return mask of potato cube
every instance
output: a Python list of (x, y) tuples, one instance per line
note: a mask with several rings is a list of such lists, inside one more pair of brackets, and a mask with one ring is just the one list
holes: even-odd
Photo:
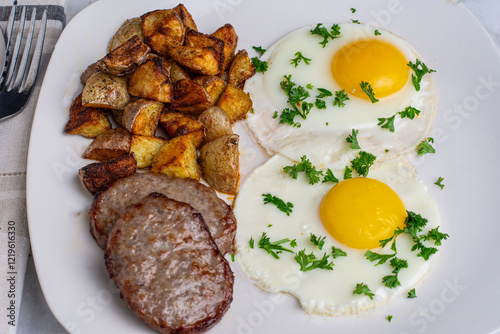
[(192, 80), (186, 79), (182, 79), (173, 83), (173, 91), (174, 99), (170, 106), (172, 110), (183, 112), (192, 115), (197, 115), (207, 108), (211, 105), (211, 97), (203, 86)]
[(217, 76), (199, 76), (194, 79), (194, 81), (202, 85), (210, 96), (210, 100), (211, 100), (210, 104), (211, 106), (216, 104), (220, 96), (225, 89), (226, 88), (226, 84), (223, 79)]
[(191, 77), (189, 73), (180, 65), (173, 61), (170, 61), (170, 66), (171, 64), (170, 71), (170, 79), (172, 83), (173, 83), (182, 79), (191, 79)]
[(88, 138), (94, 138), (111, 128), (111, 124), (104, 110), (100, 108), (85, 107), (82, 103), (82, 96), (80, 93), (71, 104), (69, 119), (64, 128), (65, 133), (72, 134), (78, 134)]
[(222, 54), (218, 52), (212, 47), (201, 47), (179, 46), (171, 45), (168, 50), (168, 54), (171, 58), (184, 67), (190, 69), (199, 74), (206, 75), (218, 75), (221, 71), (220, 61), (222, 57)]
[(160, 102), (146, 99), (140, 99), (128, 104), (123, 113), (122, 120), (123, 127), (131, 133), (146, 136), (154, 136), (158, 127), (161, 113), (164, 105)]
[(114, 159), (129, 153), (130, 147), (130, 133), (126, 130), (122, 128), (118, 128), (114, 129), (110, 129), (96, 137), (83, 154), (84, 159), (91, 159), (101, 161), (106, 161)]
[(197, 148), (202, 142), (204, 138), (204, 129), (203, 125), (192, 117), (179, 112), (168, 112), (162, 114), (160, 119), (160, 123), (167, 133), (172, 138), (184, 135), (189, 136)]
[(234, 57), (229, 70), (229, 81), (228, 83), (239, 88), (243, 88), (245, 81), (253, 76), (256, 72), (254, 67), (250, 59), (246, 50), (240, 50)]
[(144, 98), (158, 101), (168, 103), (172, 102), (173, 98), (173, 93), (172, 84), (170, 80), (170, 64), (159, 57), (152, 57), (136, 69), (129, 81), (128, 90), (131, 95)]
[(164, 145), (167, 141), (163, 138), (150, 136), (132, 135), (131, 140), (130, 153), (134, 154), (137, 161), (137, 167), (140, 168), (150, 167), (154, 158)]
[(227, 114), (231, 122), (234, 122), (245, 117), (247, 112), (252, 108), (252, 101), (248, 93), (246, 93), (242, 90), (232, 85), (227, 85), (225, 90), (220, 97), (217, 105), (223, 109)]
[(112, 51), (119, 46), (129, 40), (132, 36), (137, 35), (144, 42), (144, 35), (142, 29), (142, 22), (140, 17), (136, 17), (131, 19), (127, 19), (118, 30), (112, 38), (109, 43), (108, 48), (108, 52)]
[(232, 25), (230, 24), (225, 24), (212, 34), (212, 36), (216, 37), (224, 42), (224, 46), (223, 50), (224, 56), (223, 68), (222, 71), (226, 71), (229, 67), (233, 59), (237, 45), (238, 41), (238, 37)]
[(200, 167), (197, 161), (197, 152), (196, 147), (192, 141), (188, 136), (179, 136), (168, 141), (162, 148), (153, 160), (151, 170), (153, 172), (163, 173), (173, 177), (184, 178), (191, 178), (199, 180), (201, 173)]
[(199, 116), (198, 121), (205, 127), (205, 135), (204, 144), (224, 135), (228, 135), (233, 134), (231, 123), (225, 111), (217, 106), (213, 106), (202, 112)]
[(170, 9), (165, 10), (157, 10), (143, 14), (141, 17), (144, 36), (144, 42), (151, 47), (152, 50), (157, 53), (162, 55), (166, 55), (168, 48), (173, 45), (182, 45), (184, 41), (184, 37), (185, 27), (181, 20), (175, 11)]
[(91, 107), (111, 109), (123, 109), (130, 99), (130, 96), (127, 90), (127, 82), (125, 78), (112, 76), (102, 72), (96, 72), (87, 80), (82, 93), (82, 104), (87, 107)]
[(181, 20), (184, 25), (186, 28), (188, 27), (194, 30), (198, 30), (196, 24), (191, 15), (183, 4), (179, 4), (179, 5), (173, 8), (173, 9)]
[(100, 59), (97, 63), (100, 69), (107, 74), (119, 76), (123, 76), (134, 71), (136, 68), (147, 60), (150, 52), (150, 49), (136, 34), (127, 41), (109, 53), (104, 57)]

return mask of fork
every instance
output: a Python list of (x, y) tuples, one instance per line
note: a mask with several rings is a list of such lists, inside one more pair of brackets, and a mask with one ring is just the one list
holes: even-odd
[[(14, 29), (15, 17), (16, 13), (20, 7), (15, 4), (11, 11), (7, 25), (6, 38), (6, 59), (5, 66), (8, 68), (0, 75), (0, 120), (16, 115), (25, 107), (35, 82), (38, 72), (45, 36), (47, 20), (47, 10), (44, 10), (38, 30), (38, 35), (31, 59), (29, 70), (27, 66), (34, 37), (36, 18), (36, 7), (32, 7), (31, 18), (27, 32), (27, 36), (25, 40), (24, 49), (20, 55), (20, 53), (25, 27), (27, 6), (22, 6), (20, 18), (17, 25), (17, 31), (14, 43), (12, 37), (12, 33)], [(12, 52), (9, 51), (12, 43)]]

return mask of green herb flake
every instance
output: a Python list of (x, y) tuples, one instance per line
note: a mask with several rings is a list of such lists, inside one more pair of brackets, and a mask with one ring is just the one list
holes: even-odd
[(333, 259), (340, 257), (347, 256), (347, 253), (345, 252), (341, 249), (334, 246), (332, 246), (332, 250), (331, 255)]
[(326, 237), (319, 237), (312, 233), (310, 235), (310, 240), (314, 245), (318, 246), (319, 250), (322, 250), (323, 247), (325, 242)]
[(415, 288), (411, 289), (408, 293), (407, 298), (412, 299), (412, 298), (416, 298), (417, 297), (416, 295)]
[(351, 13), (355, 13), (356, 11), (356, 9), (354, 8), (349, 9), (351, 10)]
[(354, 289), (353, 294), (363, 294), (367, 296), (372, 300), (373, 300), (374, 295), (366, 284), (362, 283), (357, 283), (355, 290)]
[(314, 184), (320, 182), (320, 176), (323, 176), (323, 172), (316, 170), (307, 157), (305, 155), (301, 157), (301, 162), (292, 166), (286, 166), (282, 169), (286, 174), (290, 175), (293, 179), (297, 179), (299, 172), (303, 172), (309, 180), (309, 184)]
[(431, 144), (432, 142), (433, 144), (434, 140), (432, 137), (429, 137), (425, 139), (417, 146), (416, 150), (419, 156), (420, 155), (421, 155), (429, 153), (435, 153), (435, 150)]
[(288, 216), (289, 216), (293, 209), (293, 204), (289, 202), (285, 202), (281, 199), (268, 193), (269, 194), (262, 194), (263, 198), (264, 204), (274, 204), (279, 210), (283, 212)]
[(352, 23), (358, 24), (362, 24), (358, 21), (360, 20), (357, 20), (351, 19)]
[(379, 100), (375, 98), (375, 94), (374, 94), (372, 86), (367, 82), (362, 81), (360, 84), (360, 86), (362, 90), (370, 99), (372, 103), (380, 102), (379, 101)]
[(394, 122), (396, 114), (388, 118), (378, 118), (378, 121), (380, 121), (376, 124), (382, 128), (388, 129), (390, 132), (394, 132), (395, 130), (394, 126)]
[(295, 54), (295, 58), (291, 59), (291, 60), (290, 64), (294, 64), (295, 69), (302, 60), (306, 65), (309, 65), (312, 59), (304, 57), (301, 52), (296, 52)]
[(381, 33), (377, 28), (374, 32), (375, 37), (376, 36), (381, 35)]
[(423, 63), (418, 59), (416, 59), (415, 63), (411, 62), (411, 61), (407, 64), (414, 72), (414, 74), (412, 74), (412, 82), (416, 90), (416, 91), (420, 91), (420, 86), (422, 78), (425, 74), (428, 74), (436, 71), (432, 69), (430, 69)]
[(445, 179), (442, 177), (438, 177), (438, 179), (434, 184), (438, 186), (442, 189), (446, 186), (441, 182)]
[(349, 179), (353, 178), (352, 177), (352, 169), (347, 166), (346, 166), (344, 170), (344, 174), (343, 178), (344, 180)]
[(311, 35), (317, 35), (323, 38), (323, 41), (320, 42), (323, 48), (324, 48), (329, 41), (329, 39), (333, 39), (341, 37), (340, 32), (340, 27), (338, 24), (334, 24), (331, 28), (330, 31), (325, 27), (324, 27), (322, 23), (318, 23), (314, 29), (310, 30)]
[(387, 318), (388, 322), (392, 322), (391, 321), (393, 317), (392, 315), (388, 315)]
[(360, 147), (357, 139), (357, 135), (359, 132), (360, 131), (356, 129), (352, 129), (352, 134), (347, 137), (346, 140), (347, 143), (350, 143), (350, 146), (348, 146), (352, 149), (361, 149), (361, 147)]
[(252, 64), (256, 71), (257, 72), (263, 73), (267, 71), (268, 67), (268, 65), (266, 61), (262, 61), (257, 57), (252, 57), (251, 60)]
[(334, 175), (332, 171), (329, 169), (327, 169), (326, 173), (322, 182), (323, 183), (329, 182), (338, 183), (339, 181)]
[(359, 175), (365, 177), (368, 175), (369, 169), (373, 164), (375, 162), (376, 158), (377, 157), (372, 154), (364, 151), (360, 151), (357, 157), (351, 161), (351, 166), (354, 171)]
[(345, 105), (345, 101), (351, 100), (350, 99), (348, 95), (345, 91), (346, 90), (335, 91), (335, 96), (333, 104), (333, 106), (344, 107)]
[(296, 262), (300, 264), (300, 270), (305, 272), (310, 271), (316, 269), (333, 270), (333, 266), (334, 266), (333, 262), (328, 261), (329, 256), (325, 253), (321, 259), (318, 259), (314, 253), (306, 254), (304, 249), (295, 254), (295, 258)]
[(264, 250), (270, 254), (276, 259), (280, 259), (278, 254), (282, 253), (283, 251), (293, 253), (293, 251), (281, 245), (289, 242), (290, 244), (290, 240), (288, 238), (273, 242), (271, 242), (269, 237), (266, 236), (268, 235), (264, 232), (261, 237), (258, 244), (259, 248), (263, 249)]
[(266, 52), (266, 49), (264, 49), (260, 46), (252, 46), (253, 49), (261, 55)]
[(402, 118), (408, 118), (412, 120), (421, 113), (419, 112), (421, 111), (413, 107), (409, 106), (407, 107), (406, 107), (404, 111), (398, 112), (398, 113), (401, 117)]

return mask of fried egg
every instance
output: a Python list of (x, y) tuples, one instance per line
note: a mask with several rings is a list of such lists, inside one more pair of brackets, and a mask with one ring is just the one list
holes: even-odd
[[(372, 166), (367, 177), (356, 177), (336, 183), (331, 182), (310, 184), (304, 173), (298, 173), (296, 180), (284, 171), (284, 167), (294, 165), (293, 161), (277, 153), (253, 172), (242, 186), (235, 200), (234, 211), (238, 221), (235, 245), (237, 261), (252, 281), (266, 291), (289, 293), (296, 297), (308, 314), (339, 316), (357, 314), (364, 310), (376, 307), (406, 293), (418, 283), (429, 269), (429, 262), (418, 256), (416, 251), (411, 251), (413, 241), (409, 234), (403, 233), (396, 237), (397, 258), (407, 260), (408, 267), (400, 270), (398, 274), (400, 285), (389, 289), (383, 281), (384, 277), (392, 275), (394, 269), (388, 261), (377, 266), (365, 257), (367, 250), (380, 254), (392, 254), (391, 243), (381, 249), (379, 241), (391, 237), (395, 230), (403, 228), (407, 209), (429, 220), (422, 233), (435, 228), (441, 223), (436, 203), (428, 193), (426, 187), (417, 177), (415, 170), (400, 157)], [(333, 262), (332, 270), (317, 268), (305, 272), (296, 258), (302, 250), (304, 255), (314, 254), (320, 260), (327, 254), (329, 262)], [(270, 242), (275, 242), (291, 251), (276, 251), (277, 258), (259, 246), (264, 237)], [(274, 196), (293, 206), (288, 214), (271, 203), (266, 203), (264, 195)], [(354, 294), (359, 284), (368, 286), (373, 295)], [(332, 257), (333, 247), (344, 252), (345, 256)], [(312, 234), (324, 243), (321, 247), (312, 241)], [(335, 176), (341, 175), (343, 171), (333, 171)]]
[[(378, 160), (384, 160), (415, 150), (416, 146), (430, 134), (435, 113), (436, 97), (432, 74), (423, 75), (418, 92), (412, 82), (413, 70), (406, 64), (424, 60), (408, 42), (390, 32), (361, 24), (346, 23), (337, 25), (341, 36), (331, 40), (323, 47), (321, 43), (323, 38), (310, 32), (315, 26), (304, 27), (287, 35), (274, 44), (262, 55), (261, 60), (267, 62), (269, 68), (263, 73), (259, 73), (245, 83), (245, 89), (251, 96), (255, 112), (248, 115), (246, 122), (260, 144), (271, 154), (280, 153), (296, 161), (304, 154), (316, 165), (323, 164), (338, 168), (348, 165), (357, 152), (350, 150), (346, 139), (354, 129), (359, 131), (357, 138), (361, 149), (376, 155)], [(289, 76), (290, 81), (304, 88), (310, 96), (300, 103), (315, 103), (322, 90), (327, 90), (333, 95), (319, 99), (325, 102), (325, 109), (320, 109), (316, 106), (312, 107), (306, 119), (296, 116), (294, 120), (299, 126), (280, 123), (280, 115), (285, 108), (290, 108), (287, 95), (282, 87), (285, 76)], [(343, 90), (349, 98), (343, 107), (334, 106), (335, 93)], [(373, 103), (361, 86), (362, 82), (369, 83), (378, 102)], [(399, 115), (409, 106), (421, 112), (412, 119)], [(394, 117), (394, 132), (380, 126), (380, 120)], [(332, 25), (324, 23), (323, 27), (329, 30)]]

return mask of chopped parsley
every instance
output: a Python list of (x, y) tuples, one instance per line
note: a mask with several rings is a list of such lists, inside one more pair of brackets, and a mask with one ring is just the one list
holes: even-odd
[(435, 153), (435, 149), (432, 147), (431, 143), (435, 142), (433, 141), (435, 140), (431, 137), (429, 137), (425, 139), (417, 146), (416, 150), (419, 156), (427, 153)]
[(231, 261), (234, 262), (235, 262), (235, 256), (233, 252), (231, 255)]
[(396, 258), (398, 257), (393, 257), (390, 261), (391, 266), (393, 267), (393, 272), (392, 270), (393, 275), (388, 275), (384, 277), (383, 278), (382, 282), (389, 288), (394, 288), (401, 285), (401, 284), (398, 278), (398, 274), (400, 270), (408, 267), (408, 265), (407, 260)]
[(377, 28), (374, 32), (374, 35), (379, 36), (377, 35), (381, 35), (381, 33)]
[(290, 175), (293, 179), (297, 179), (299, 172), (304, 172), (309, 181), (310, 184), (314, 184), (320, 181), (319, 177), (324, 174), (320, 171), (316, 170), (307, 157), (305, 155), (301, 157), (301, 162), (292, 166), (286, 166), (282, 169), (285, 173)]
[(330, 91), (326, 89), (322, 88), (318, 88), (316, 89), (320, 92), (319, 93), (316, 97), (316, 98), (321, 99), (327, 97), (333, 96), (333, 93)]
[(334, 246), (332, 246), (332, 250), (331, 255), (333, 259), (337, 258), (338, 257), (347, 256), (346, 252), (345, 252), (341, 249)]
[(351, 10), (351, 13), (355, 13), (356, 11), (356, 9), (354, 8), (349, 9)]
[(369, 169), (373, 164), (375, 162), (376, 158), (377, 157), (372, 154), (364, 151), (360, 151), (357, 157), (351, 161), (351, 166), (354, 171), (359, 175), (365, 177), (368, 175)]
[(314, 29), (310, 30), (310, 34), (317, 35), (323, 38), (323, 41), (320, 42), (323, 48), (325, 47), (329, 40), (330, 39), (334, 40), (333, 39), (341, 37), (340, 32), (340, 27), (338, 24), (334, 24), (330, 29), (330, 31), (325, 27), (324, 27), (322, 23), (318, 23)]
[(408, 293), (407, 298), (414, 298), (418, 297), (416, 295), (415, 288), (411, 289)]
[(251, 249), (254, 249), (254, 240), (252, 236), (249, 241), (249, 245)]
[(268, 70), (268, 65), (266, 61), (262, 61), (257, 57), (252, 57), (251, 60), (252, 64), (257, 72), (265, 73), (264, 72)]
[(326, 237), (319, 237), (314, 234), (311, 233), (310, 236), (310, 240), (314, 245), (318, 246), (319, 250), (322, 250), (323, 247), (325, 242)]
[(363, 294), (367, 296), (372, 300), (374, 296), (374, 295), (366, 284), (362, 283), (357, 283), (355, 290), (354, 289), (353, 294)]
[(404, 111), (398, 112), (398, 114), (402, 117), (400, 118), (405, 118), (405, 117), (410, 119), (413, 120), (416, 115), (417, 117), (420, 113), (420, 111), (413, 107), (410, 106), (406, 107)]
[(387, 318), (388, 322), (392, 322), (391, 321), (393, 317), (392, 315), (388, 315)]
[(438, 177), (438, 179), (434, 184), (438, 186), (442, 189), (443, 189), (445, 185), (443, 183), (442, 185), (442, 181), (445, 179), (441, 177)]
[(357, 135), (359, 132), (360, 131), (356, 129), (352, 129), (352, 134), (350, 135), (346, 138), (346, 142), (350, 143), (350, 146), (348, 146), (352, 149), (361, 149), (361, 147), (360, 147), (357, 139)]
[(420, 85), (422, 78), (425, 74), (431, 73), (436, 71), (432, 69), (430, 69), (423, 63), (418, 59), (417, 58), (414, 64), (410, 61), (407, 65), (414, 71), (414, 74), (412, 74), (412, 82), (416, 90), (416, 91), (420, 91)]
[(357, 20), (351, 19), (352, 23), (359, 24), (360, 24), (359, 20)]
[(346, 166), (344, 170), (344, 174), (343, 178), (344, 180), (352, 178), (352, 169), (347, 166)]
[(293, 251), (289, 249), (282, 246), (282, 244), (291, 242), (288, 238), (279, 240), (280, 241), (271, 242), (269, 237), (266, 236), (268, 235), (264, 232), (261, 237), (258, 244), (259, 248), (260, 248), (264, 250), (273, 256), (274, 258), (279, 259), (279, 255), (277, 255), (283, 252), (283, 251), (293, 253)]
[(299, 263), (301, 271), (310, 271), (316, 269), (333, 270), (333, 262), (328, 261), (329, 256), (325, 253), (321, 259), (318, 259), (314, 253), (306, 254), (304, 249), (295, 254), (295, 259), (297, 263)]
[(295, 68), (296, 67), (298, 66), (299, 62), (303, 61), (306, 65), (310, 65), (308, 64), (312, 61), (310, 60), (312, 59), (304, 57), (300, 51), (295, 53), (295, 58), (293, 59), (291, 59), (291, 64), (293, 64)]
[(381, 127), (382, 128), (388, 129), (390, 132), (394, 132), (395, 128), (394, 127), (394, 122), (396, 114), (388, 118), (378, 118), (378, 122), (379, 121), (377, 125)]
[(335, 91), (335, 96), (333, 104), (333, 106), (344, 107), (345, 105), (345, 101), (350, 100), (350, 99), (345, 90)]
[(331, 182), (338, 183), (339, 181), (334, 175), (332, 171), (329, 169), (327, 169), (326, 174), (323, 179), (322, 183)]
[(326, 102), (324, 100), (320, 99), (316, 99), (315, 104), (314, 104), (316, 108), (320, 110), (325, 109), (326, 109)]
[(367, 250), (367, 252), (365, 254), (365, 258), (371, 262), (373, 262), (377, 261), (377, 264), (376, 262), (375, 266), (383, 264), (388, 260), (392, 258), (396, 255), (396, 253), (392, 254), (380, 254)]
[(264, 49), (260, 46), (252, 46), (253, 49), (261, 55), (266, 52), (266, 49)]
[(375, 98), (375, 94), (374, 94), (372, 86), (367, 82), (362, 81), (360, 84), (360, 86), (362, 90), (370, 99), (372, 103), (380, 102), (379, 101), (379, 100)]
[(269, 194), (262, 194), (264, 203), (265, 204), (274, 204), (280, 211), (284, 212), (288, 217), (292, 211), (293, 207), (293, 204), (289, 202), (285, 202), (281, 199), (268, 193)]
[[(284, 108), (279, 116), (281, 124), (289, 124), (294, 127), (300, 127), (300, 123), (295, 122), (295, 117), (298, 116), (305, 120), (309, 112), (313, 105), (312, 103), (303, 102), (311, 95), (307, 89), (312, 89), (312, 85), (309, 84), (305, 87), (298, 85), (291, 80), (291, 75), (285, 75), (284, 80), (280, 82), (280, 85), (283, 90), (288, 98), (286, 102), (290, 104), (291, 108)], [(278, 118), (278, 112), (275, 112), (273, 118)]]

